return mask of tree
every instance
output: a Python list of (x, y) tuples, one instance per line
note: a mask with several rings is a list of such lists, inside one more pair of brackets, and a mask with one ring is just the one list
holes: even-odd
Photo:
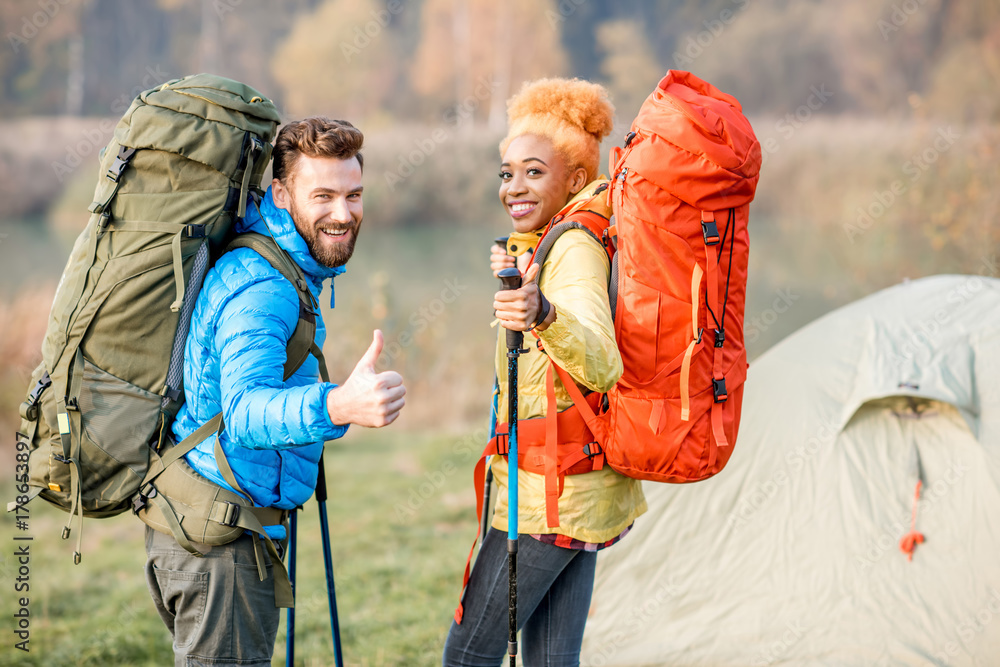
[(77, 92), (68, 60), (74, 48), (79, 48), (80, 43), (76, 38), (81, 33), (81, 18), (85, 7), (64, 6), (60, 4), (4, 3), (0, 9), (0, 27), (5, 40), (0, 52), (0, 109), (7, 115), (28, 112), (61, 113), (68, 111), (79, 113)]
[(619, 117), (629, 120), (636, 115), (642, 103), (663, 75), (667, 68), (659, 64), (641, 23), (637, 20), (620, 19), (603, 23), (597, 29), (597, 41), (602, 51), (606, 54), (601, 64), (601, 71), (608, 81)]
[(385, 4), (370, 0), (327, 0), (314, 11), (301, 14), (284, 42), (277, 49), (270, 69), (283, 92), (287, 111), (294, 116), (321, 114), (354, 120), (370, 118), (389, 104), (397, 86), (399, 57), (391, 26), (392, 16)]
[(562, 75), (566, 69), (566, 56), (561, 44), (562, 17), (554, 0), (511, 0), (504, 4), (486, 0), (426, 0), (423, 6), (421, 20), (422, 31), (411, 71), (412, 84), (416, 93), (430, 99), (439, 108), (463, 109), (475, 119), (487, 119), (491, 130), (500, 131), (505, 123), (505, 101), (521, 82), (541, 77)]

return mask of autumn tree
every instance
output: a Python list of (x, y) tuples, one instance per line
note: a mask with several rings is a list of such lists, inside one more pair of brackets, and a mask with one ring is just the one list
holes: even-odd
[(276, 49), (271, 68), (273, 74), (283, 93), (283, 101), (287, 112), (294, 116), (318, 114), (351, 119), (371, 119), (387, 108), (396, 89), (399, 57), (397, 43), (391, 27), (393, 16), (385, 4), (374, 0), (326, 0), (314, 11), (300, 14), (287, 38)]
[(667, 68), (658, 62), (642, 24), (635, 20), (627, 19), (618, 19), (601, 24), (597, 29), (597, 42), (605, 56), (601, 64), (601, 71), (608, 82), (619, 118), (630, 119), (636, 115), (642, 103), (664, 74)]
[(500, 131), (505, 124), (505, 101), (525, 81), (541, 77), (563, 75), (567, 70), (566, 56), (561, 44), (562, 17), (555, 0), (511, 0), (503, 4), (486, 0), (426, 0), (422, 8), (421, 35), (411, 70), (412, 85), (416, 93), (432, 100), (435, 107), (457, 110), (465, 117), (487, 121), (491, 130)]
[(20, 105), (21, 110), (64, 113), (79, 115), (82, 104), (82, 83), (79, 68), (72, 66), (74, 56), (76, 64), (82, 62), (81, 18), (87, 3), (76, 6), (67, 6), (57, 3), (44, 6), (33, 3), (3, 3), (0, 7), (0, 26), (3, 30), (4, 44), (0, 51), (0, 108), (7, 116)]

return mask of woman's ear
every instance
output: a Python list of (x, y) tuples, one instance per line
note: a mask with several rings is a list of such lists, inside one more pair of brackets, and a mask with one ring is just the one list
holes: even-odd
[(588, 183), (588, 177), (587, 170), (583, 167), (578, 167), (570, 173), (570, 193), (574, 195), (578, 194)]

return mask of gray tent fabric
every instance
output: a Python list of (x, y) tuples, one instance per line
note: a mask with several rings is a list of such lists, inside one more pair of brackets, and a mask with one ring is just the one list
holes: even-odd
[[(726, 469), (712, 479), (692, 485), (644, 484), (649, 510), (620, 544), (601, 553), (582, 661), (591, 666), (921, 665), (1000, 666), (1000, 280), (976, 276), (937, 276), (899, 284), (830, 313), (787, 338), (750, 364), (737, 447)], [(925, 537), (908, 558), (899, 544), (910, 531), (918, 479), (923, 483), (914, 528)]]

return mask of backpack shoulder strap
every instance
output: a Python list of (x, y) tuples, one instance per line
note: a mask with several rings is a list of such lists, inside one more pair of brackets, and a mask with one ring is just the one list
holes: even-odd
[[(556, 242), (564, 233), (572, 229), (578, 229), (587, 233), (604, 251), (609, 252), (609, 248), (598, 231), (601, 226), (600, 221), (593, 221), (597, 224), (586, 224), (592, 222), (587, 218), (599, 216), (589, 212), (579, 212), (570, 220), (562, 221), (551, 225), (538, 243), (532, 258), (532, 263), (543, 265), (549, 253)], [(607, 219), (602, 226), (607, 227)]]
[[(282, 379), (286, 380), (299, 369), (311, 352), (316, 352), (318, 348), (315, 344), (316, 319), (312, 304), (313, 298), (302, 270), (271, 237), (256, 233), (249, 232), (237, 235), (226, 248), (225, 252), (238, 248), (250, 248), (263, 257), (295, 287), (299, 297), (299, 313), (297, 325), (287, 344), (286, 362)], [(324, 380), (328, 382), (325, 361), (321, 353), (316, 356), (320, 362), (320, 372)]]
[[(286, 380), (297, 371), (311, 352), (317, 356), (323, 381), (329, 381), (324, 357), (315, 342), (315, 314), (311, 306), (312, 298), (302, 271), (270, 237), (255, 233), (245, 233), (237, 236), (229, 243), (224, 252), (243, 247), (250, 248), (262, 256), (296, 288), (300, 305), (298, 322), (287, 344), (286, 360), (283, 370), (283, 379)], [(172, 449), (156, 466), (152, 466), (143, 483), (154, 480), (164, 468), (178, 458), (185, 455), (213, 433), (220, 433), (223, 427), (221, 412), (204, 424)], [(219, 463), (227, 482), (242, 492), (232, 475), (225, 475), (228, 464), (223, 457)]]
[(608, 254), (609, 260), (613, 257), (614, 250), (605, 237), (610, 223), (611, 210), (607, 203), (608, 181), (595, 181), (587, 189), (576, 196), (553, 218), (534, 252), (532, 263), (543, 265), (552, 247), (562, 234), (571, 229), (580, 229), (588, 233)]

